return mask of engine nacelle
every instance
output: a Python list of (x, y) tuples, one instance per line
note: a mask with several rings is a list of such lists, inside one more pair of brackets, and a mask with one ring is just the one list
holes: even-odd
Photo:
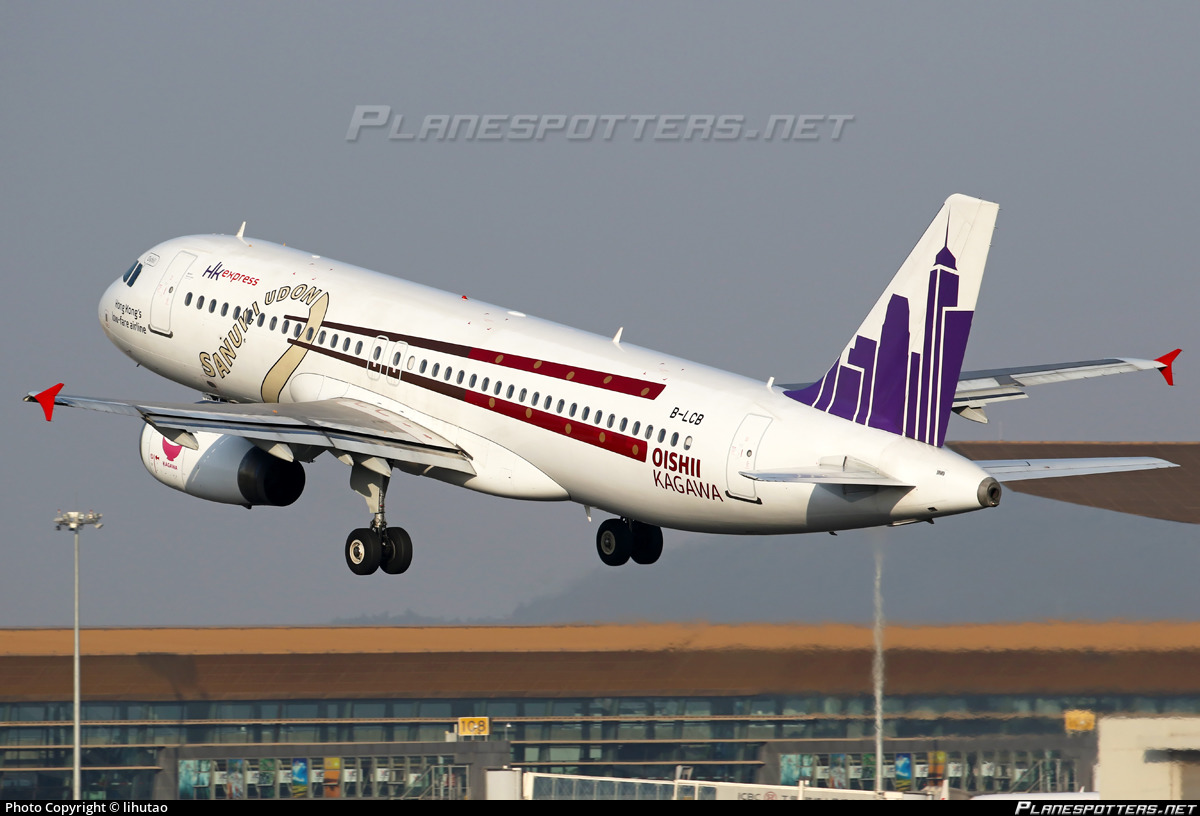
[(140, 451), (143, 464), (157, 481), (182, 492), (211, 501), (248, 506), (260, 505), (287, 506), (296, 501), (302, 493), (305, 485), (304, 468), (297, 462), (286, 462), (267, 453), (242, 437), (196, 431), (193, 435), (200, 446), (197, 450), (174, 444), (153, 427), (146, 425), (141, 434)]

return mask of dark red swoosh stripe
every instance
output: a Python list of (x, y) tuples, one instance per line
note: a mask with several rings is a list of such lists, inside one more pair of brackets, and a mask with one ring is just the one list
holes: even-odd
[(642, 462), (646, 461), (646, 445), (644, 440), (614, 432), (608, 429), (514, 402), (433, 379), (406, 373), (402, 376), (404, 382), (435, 392), (534, 426)]
[[(576, 382), (587, 386), (653, 400), (666, 388), (664, 384), (607, 372), (480, 348), (476, 348), (433, 339), (325, 320), (322, 324), (322, 328), (353, 332), (373, 338), (386, 337), (392, 341), (404, 342), (412, 346), (566, 381)], [(284, 315), (286, 320), (303, 320), (298, 316)]]
[[(401, 372), (401, 378), (404, 382), (508, 417), (645, 463), (647, 446), (644, 440), (618, 433), (606, 428), (475, 391), (437, 379), (416, 375), (410, 372)], [(369, 366), (366, 360), (289, 337), (288, 343), (361, 367)]]

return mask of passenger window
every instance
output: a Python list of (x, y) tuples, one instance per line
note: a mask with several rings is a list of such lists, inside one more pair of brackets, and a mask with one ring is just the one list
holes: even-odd
[(546, 396), (544, 404), (544, 410), (549, 411), (551, 407), (552, 401), (552, 396)]
[(324, 345), (327, 334), (326, 331), (323, 330), (319, 333), (317, 341), (319, 345)]
[(265, 313), (259, 313), (257, 321), (257, 326), (261, 328), (264, 324), (266, 318)]
[(456, 384), (460, 385), (463, 383), (465, 375), (465, 371), (459, 370), (458, 376), (456, 380)]
[(451, 378), (452, 373), (453, 369), (448, 365), (445, 370), (444, 379), (445, 381), (449, 382)]
[(269, 328), (270, 332), (274, 330), (277, 324), (277, 317), (273, 316), (270, 321)]
[(206, 298), (202, 295), (197, 299), (197, 306), (198, 310), (202, 309)]
[(221, 316), (223, 317), (227, 316), (228, 311), (229, 307), (227, 302), (222, 304), (221, 312)]
[(506, 398), (511, 400), (513, 396), (515, 388), (513, 385), (509, 385), (509, 386), (506, 392)]
[(640, 421), (635, 421), (631, 432), (633, 436), (637, 436), (640, 431)]
[(519, 395), (519, 401), (524, 403), (527, 395), (527, 389), (522, 388)]
[(413, 369), (415, 362), (415, 355), (409, 357), (406, 365), (407, 369), (411, 371)]
[(216, 300), (210, 300), (209, 304), (209, 308), (208, 310), (210, 314), (215, 312), (217, 304)]
[(645, 439), (650, 440), (653, 434), (653, 426), (648, 424), (646, 428)]
[(619, 427), (619, 432), (623, 432), (626, 430), (627, 422), (627, 418), (622, 418)]
[(615, 414), (610, 414), (608, 419), (607, 426), (610, 429), (614, 426)]
[(540, 396), (538, 392), (534, 392), (530, 403), (536, 407), (540, 400)]
[(376, 345), (373, 350), (372, 359), (377, 362), (380, 356), (381, 356), (382, 350), (381, 346)]
[(354, 352), (356, 356), (360, 356), (362, 352), (363, 344), (361, 340), (356, 343), (355, 348), (355, 352)]
[(602, 420), (602, 412), (598, 410), (595, 415), (594, 421), (596, 425), (600, 425)]
[(587, 420), (590, 412), (590, 407), (585, 406), (582, 412), (581, 417), (582, 420), (585, 421)]
[(338, 334), (334, 333), (331, 338), (330, 347), (335, 348), (337, 347), (339, 338)]
[(481, 389), (484, 393), (489, 389), (490, 379), (487, 377), (485, 377), (482, 382)]
[(392, 364), (393, 368), (399, 366), (401, 358), (401, 352), (396, 352), (393, 357)]
[(689, 436), (685, 438), (683, 445), (684, 450), (690, 450), (693, 441), (693, 437)]
[(563, 413), (565, 402), (563, 399), (560, 399), (557, 404), (556, 408), (556, 412), (559, 414)]
[(190, 306), (192, 299), (192, 293), (190, 292), (185, 296), (184, 305), (186, 306)]
[(476, 386), (477, 376), (478, 375), (472, 374), (469, 381), (468, 386), (473, 389)]
[(569, 410), (569, 416), (573, 418), (575, 415), (577, 408), (577, 403), (572, 403)]
[(239, 318), (241, 310), (241, 306), (235, 306), (233, 314), (233, 319), (236, 320)]
[(285, 319), (282, 324), (281, 329), (281, 333), (285, 335), (287, 334), (290, 326), (290, 321)]
[(298, 339), (301, 335), (301, 333), (304, 327), (298, 322), (295, 327), (294, 332), (294, 337)]
[(658, 435), (657, 440), (659, 444), (663, 443), (666, 434), (665, 429), (660, 429)]
[(423, 374), (426, 370), (427, 365), (427, 361), (423, 359), (420, 364), (419, 369), (419, 373)]
[(352, 337), (346, 337), (343, 342), (343, 352), (347, 352), (349, 350)]
[(494, 395), (500, 395), (502, 388), (502, 382), (497, 380), (494, 390)]
[(674, 432), (671, 437), (671, 446), (674, 447), (677, 445), (679, 438), (678, 432)]
[(314, 328), (309, 327), (305, 333), (305, 337), (306, 341), (311, 343), (314, 335)]
[(431, 372), (431, 376), (435, 378), (438, 376), (440, 369), (440, 363), (435, 362)]

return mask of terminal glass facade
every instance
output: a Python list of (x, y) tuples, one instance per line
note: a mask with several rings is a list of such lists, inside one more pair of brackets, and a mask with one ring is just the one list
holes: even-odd
[[(747, 697), (595, 697), (568, 699), (466, 699), (270, 700), (223, 702), (85, 702), (82, 713), (84, 788), (89, 798), (148, 798), (170, 794), (184, 798), (456, 798), (468, 789), (470, 772), (446, 740), (460, 717), (489, 717), (491, 736), (510, 764), (536, 771), (622, 777), (672, 778), (678, 765), (689, 767), (693, 779), (734, 782), (797, 782), (836, 787), (872, 787), (875, 775), (873, 702), (869, 696), (790, 695)], [(902, 790), (943, 776), (967, 791), (1071, 790), (1090, 777), (1090, 762), (1063, 740), (1065, 711), (1081, 708), (1099, 714), (1200, 714), (1200, 697), (1131, 696), (895, 696), (885, 700), (885, 787)], [(72, 755), (71, 703), (0, 703), (0, 799), (69, 797)]]

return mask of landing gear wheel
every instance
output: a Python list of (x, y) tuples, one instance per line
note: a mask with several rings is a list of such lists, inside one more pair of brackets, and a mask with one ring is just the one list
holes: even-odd
[(406, 571), (411, 564), (413, 548), (411, 538), (405, 529), (397, 527), (392, 527), (386, 529), (386, 536), (384, 540), (382, 558), (380, 566), (385, 573), (393, 575), (400, 574)]
[(379, 535), (375, 530), (368, 528), (358, 528), (353, 531), (347, 539), (345, 547), (346, 562), (353, 573), (360, 575), (368, 575), (374, 573), (379, 567), (382, 555), (382, 543)]
[(633, 535), (628, 525), (621, 519), (610, 519), (605, 521), (600, 525), (597, 535), (597, 551), (602, 561), (609, 566), (622, 566), (629, 560), (633, 547)]
[(659, 559), (663, 549), (663, 538), (661, 528), (635, 521), (632, 525), (632, 533), (633, 543), (631, 557), (635, 563), (644, 565), (653, 564)]

